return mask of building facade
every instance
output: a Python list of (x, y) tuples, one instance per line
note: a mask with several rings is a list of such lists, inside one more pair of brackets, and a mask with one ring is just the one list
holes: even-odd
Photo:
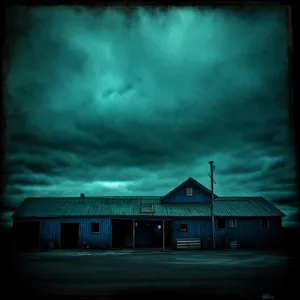
[(91, 248), (95, 249), (124, 248), (161, 248), (165, 249), (188, 248), (208, 248), (212, 247), (221, 248), (228, 247), (231, 241), (237, 242), (238, 246), (242, 248), (257, 247), (261, 248), (276, 245), (281, 231), (283, 213), (262, 197), (219, 197), (215, 194), (213, 207), (214, 227), (212, 221), (212, 192), (191, 177), (164, 196), (120, 197), (86, 197), (82, 195), (78, 197), (56, 198), (28, 198), (22, 203), (13, 216), (14, 220), (15, 244), (16, 248)]

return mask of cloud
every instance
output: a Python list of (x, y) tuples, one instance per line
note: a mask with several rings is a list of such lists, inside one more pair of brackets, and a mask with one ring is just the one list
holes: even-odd
[(289, 128), (288, 95), (288, 60), (286, 43), (285, 11), (280, 9), (232, 11), (228, 10), (160, 9), (98, 10), (85, 8), (42, 7), (11, 11), (10, 36), (10, 59), (6, 93), (8, 117), (5, 141), (8, 189), (5, 196), (9, 201), (20, 203), (26, 196), (78, 195), (83, 191), (89, 195), (163, 195), (189, 177), (194, 177), (206, 186), (210, 186), (208, 161), (213, 159), (216, 164), (216, 193), (222, 195), (260, 195), (268, 198), (289, 197), (295, 193), (295, 163)]
[(291, 197), (281, 197), (277, 199), (273, 200), (275, 204), (283, 205), (287, 205), (293, 208), (297, 208), (299, 206), (298, 199), (299, 198), (293, 197), (289, 196)]
[(283, 226), (286, 227), (298, 227), (299, 225), (300, 218), (299, 217), (299, 208), (294, 208), (294, 209), (287, 211), (287, 216), (283, 217), (282, 222)]

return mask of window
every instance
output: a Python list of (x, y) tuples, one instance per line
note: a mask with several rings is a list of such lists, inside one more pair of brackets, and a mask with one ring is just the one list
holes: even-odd
[(230, 219), (229, 224), (230, 227), (233, 228), (237, 228), (237, 220), (235, 219)]
[(218, 220), (217, 224), (219, 229), (224, 229), (225, 227), (225, 219), (218, 219)]
[(262, 222), (262, 227), (265, 228), (269, 228), (269, 220), (267, 219), (263, 219)]
[(187, 231), (188, 229), (188, 225), (186, 224), (180, 224), (180, 231)]
[(92, 226), (92, 233), (99, 233), (100, 231), (100, 223), (92, 223), (91, 226), (92, 224), (91, 228)]
[(187, 188), (186, 191), (186, 196), (192, 196), (193, 194), (193, 189), (191, 188)]

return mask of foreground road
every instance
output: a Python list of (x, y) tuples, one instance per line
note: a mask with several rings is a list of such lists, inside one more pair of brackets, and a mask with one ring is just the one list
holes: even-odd
[(195, 287), (202, 293), (217, 293), (249, 295), (257, 298), (266, 293), (277, 296), (284, 290), (287, 267), (290, 259), (282, 254), (265, 252), (233, 250), (223, 251), (186, 251), (182, 252), (138, 251), (65, 251), (55, 250), (55, 251), (31, 253), (18, 255), (16, 262), (18, 277), (24, 283), (40, 292), (63, 295), (95, 295), (101, 293), (115, 293), (122, 291), (137, 289), (154, 290), (152, 289), (168, 288), (173, 290), (178, 288), (190, 290)]

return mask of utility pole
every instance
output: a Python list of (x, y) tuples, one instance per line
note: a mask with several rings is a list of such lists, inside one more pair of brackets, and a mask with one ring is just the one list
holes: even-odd
[(211, 212), (211, 216), (212, 234), (212, 248), (215, 249), (215, 231), (214, 210), (214, 182), (215, 184), (213, 177), (213, 173), (215, 169), (215, 166), (213, 165), (213, 161), (209, 161), (210, 167), (210, 172), (209, 176), (211, 179)]

